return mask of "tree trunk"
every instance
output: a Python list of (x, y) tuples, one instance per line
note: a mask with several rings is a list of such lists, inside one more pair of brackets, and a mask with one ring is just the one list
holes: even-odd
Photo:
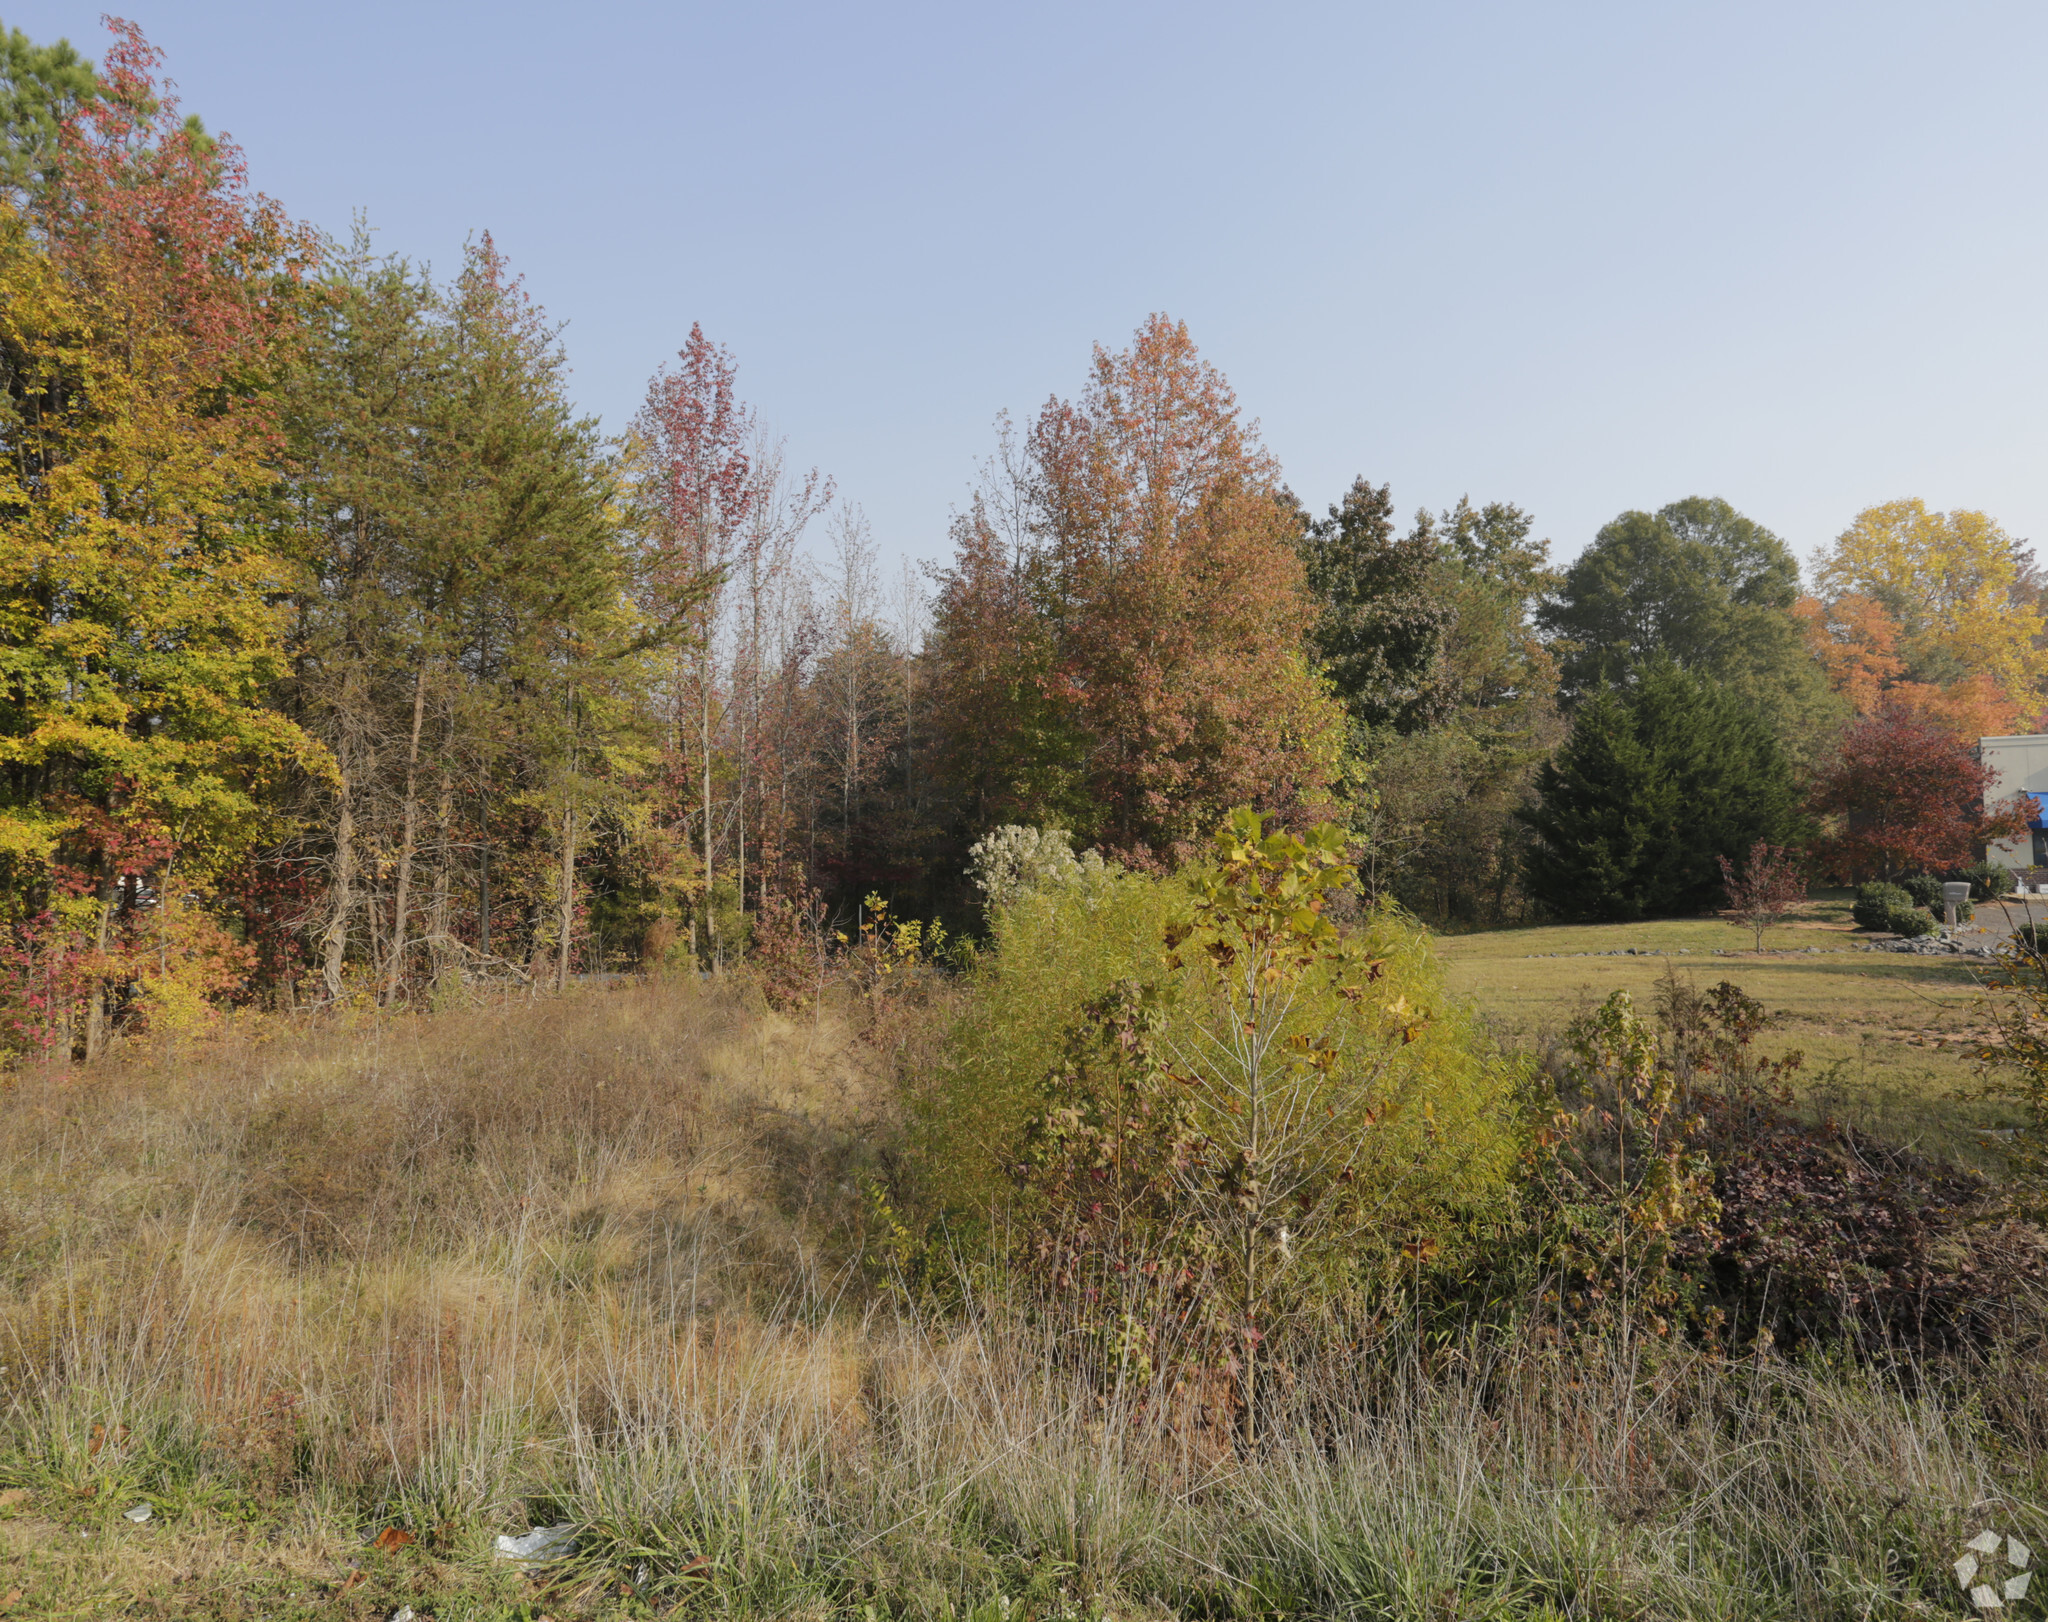
[(707, 955), (714, 969), (718, 968), (718, 945), (713, 904), (713, 869), (714, 839), (712, 793), (711, 722), (711, 656), (708, 646), (700, 664), (700, 746), (702, 753), (702, 782), (704, 885), (704, 913)]
[(452, 780), (446, 768), (445, 757), (437, 796), (435, 841), (436, 861), (429, 925), (429, 937), (433, 977), (437, 983), (450, 967), (452, 960), (449, 920), (451, 870), (453, 854), (450, 835), (453, 805)]
[(575, 903), (575, 866), (577, 831), (577, 818), (573, 806), (565, 802), (564, 812), (560, 874), (560, 897), (557, 991), (565, 990), (569, 980)]
[(389, 962), (385, 949), (388, 936), (385, 929), (384, 899), (381, 887), (384, 864), (380, 861), (376, 865), (372, 881), (366, 889), (363, 906), (369, 955), (370, 982), (373, 996), (379, 996)]
[(1247, 1451), (1254, 1447), (1257, 1439), (1256, 1406), (1258, 1344), (1255, 1339), (1257, 1240), (1257, 1225), (1248, 1222), (1245, 1246), (1245, 1285), (1243, 1307), (1244, 1325), (1242, 1339), (1241, 1397), (1243, 1409), (1241, 1426), (1244, 1445)]
[(490, 863), (491, 847), (488, 814), (488, 784), (479, 803), (479, 863), (477, 883), (478, 911), (478, 952), (489, 955), (492, 944), (492, 916), (490, 886)]
[(339, 812), (336, 825), (334, 878), (329, 907), (330, 916), (323, 935), (323, 984), (329, 1001), (339, 1001), (343, 992), (343, 977), (349, 922), (354, 909), (354, 890), (357, 873), (352, 794), (348, 773), (341, 773)]
[(401, 842), (395, 890), (392, 941), (384, 1000), (388, 1007), (397, 1001), (403, 980), (412, 870), (414, 861), (417, 812), (417, 777), (420, 740), (423, 722), (426, 669), (424, 662), (417, 672), (408, 753), (402, 813)]
[(736, 860), (736, 893), (738, 909), (743, 923), (745, 918), (747, 779), (747, 716), (736, 691), (735, 707), (738, 711), (736, 806), (737, 853)]
[[(84, 1045), (84, 1062), (89, 1065), (96, 1060), (102, 1049), (104, 1038), (106, 983), (104, 976), (95, 974), (88, 1001)], [(99, 909), (94, 950), (101, 955), (105, 953), (118, 885), (115, 876), (103, 876), (97, 886)]]

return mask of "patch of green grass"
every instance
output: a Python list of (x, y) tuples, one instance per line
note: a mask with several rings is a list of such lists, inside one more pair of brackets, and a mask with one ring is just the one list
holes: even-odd
[(1814, 1107), (1897, 1140), (1975, 1159), (1981, 1154), (1980, 1131), (2008, 1123), (2003, 1109), (1956, 1097), (1979, 1083), (1978, 1046), (1995, 1033), (1979, 964), (1867, 951), (1848, 914), (1849, 891), (1826, 892), (1767, 933), (1765, 952), (1756, 953), (1750, 932), (1720, 919), (1684, 919), (1608, 925), (1546, 926), (1449, 937), (1438, 942), (1451, 989), (1472, 998), (1507, 1042), (1536, 1044), (1620, 988), (1650, 1007), (1666, 972), (1693, 978), (1702, 989), (1728, 979), (1773, 1010), (1778, 1023), (1764, 1041), (1770, 1052), (1802, 1051), (1807, 1094)]
[(551, 1582), (491, 1559), (481, 1535), (464, 1540), (464, 1548), (429, 1551), (417, 1546), (386, 1553), (362, 1545), (349, 1518), (304, 1501), (276, 1506), (259, 1524), (230, 1523), (200, 1512), (169, 1513), (142, 1524), (40, 1496), (0, 1511), (0, 1602), (0, 1616), (51, 1618), (121, 1616), (159, 1622), (201, 1617), (217, 1622), (311, 1622), (316, 1619), (380, 1622), (405, 1606), (437, 1622), (532, 1622), (543, 1616), (599, 1622), (663, 1614), (610, 1581)]

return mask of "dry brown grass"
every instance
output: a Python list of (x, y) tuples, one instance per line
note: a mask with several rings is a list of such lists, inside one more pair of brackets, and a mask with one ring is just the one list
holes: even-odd
[(84, 1076), (25, 1071), (13, 1079), (0, 1136), (0, 1239), (10, 1290), (0, 1309), (0, 1387), (18, 1397), (51, 1384), (113, 1392), (175, 1377), (199, 1426), (238, 1458), (286, 1445), (331, 1483), (412, 1467), (486, 1387), (590, 1416), (586, 1383), (536, 1390), (536, 1374), (616, 1359), (621, 1340), (740, 1315), (827, 1276), (819, 1240), (845, 1212), (866, 1146), (887, 1126), (878, 1079), (835, 1016), (788, 1020), (753, 1007), (742, 992), (677, 980), (560, 1000), (304, 1029), (283, 1027), (185, 1059), (111, 1064)]
[[(0, 1382), (0, 1562), (0, 1594), (22, 1587), (19, 1614), (382, 1618), (400, 1603), (452, 1617), (714, 1615), (963, 1618), (1276, 1615), (1439, 1618), (1900, 1617), (1948, 1614), (1945, 1562), (1973, 1516), (1995, 1515), (2039, 1544), (2040, 1438), (1959, 1385), (1671, 1356), (1657, 1369), (1468, 1340), (1366, 1360), (1339, 1349), (1301, 1369), (1263, 1452), (1247, 1458), (1140, 1389), (1101, 1389), (1068, 1375), (1023, 1315), (992, 1304), (942, 1315), (902, 1310), (851, 1282), (862, 1173), (891, 1140), (892, 1069), (922, 1063), (932, 1023), (899, 1006), (858, 1041), (840, 1015), (772, 1017), (739, 988), (681, 981), (405, 1020), (266, 1030), (208, 1053), (112, 1065), (86, 1078), (16, 1077), (0, 1118)], [(577, 1557), (537, 1579), (492, 1561), (490, 1535), (556, 1519), (579, 1528)], [(382, 1553), (358, 1537), (396, 1524), (416, 1541)], [(2000, 1385), (2025, 1407), (2029, 1362)], [(158, 1513), (140, 1528), (119, 1513), (141, 1499)]]

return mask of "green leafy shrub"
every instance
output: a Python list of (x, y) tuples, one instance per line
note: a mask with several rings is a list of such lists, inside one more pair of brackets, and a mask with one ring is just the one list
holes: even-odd
[(1915, 904), (1912, 895), (1900, 886), (1882, 882), (1870, 882), (1858, 887), (1852, 909), (1852, 917), (1859, 928), (1875, 932), (1889, 931), (1892, 927), (1891, 921), (1893, 913), (1912, 910)]
[[(1910, 888), (1883, 882), (1870, 882), (1859, 887), (1852, 908), (1852, 915), (1858, 927), (1875, 932), (1889, 932), (1912, 939), (1931, 933), (1938, 927), (1933, 916), (1920, 909)], [(1927, 880), (1933, 886), (1938, 906), (1940, 880)], [(1906, 885), (1922, 883), (1920, 878), (1905, 880)], [(1966, 915), (1968, 909), (1959, 909), (1959, 918)]]
[(2012, 893), (2015, 883), (2014, 875), (2009, 869), (1989, 863), (1979, 863), (1957, 871), (1953, 876), (1956, 880), (1969, 882), (1971, 886), (1971, 900), (1979, 902), (1990, 902)]
[(1046, 1076), (1060, 1063), (1089, 1005), (1122, 980), (1143, 978), (1157, 971), (1167, 921), (1188, 902), (1180, 882), (1108, 869), (1067, 884), (1028, 889), (1007, 905), (990, 907), (987, 936), (967, 978), (965, 999), (947, 1034), (944, 1057), (928, 1092), (912, 1101), (913, 1127), (919, 1150), (919, 1193), (952, 1220), (984, 1218), (1007, 1202), (1020, 1134)]
[(1888, 917), (1887, 926), (1892, 933), (1905, 938), (1917, 938), (1932, 934), (1940, 927), (1933, 916), (1917, 907), (1893, 908)]
[(1910, 897), (1914, 905), (1932, 910), (1942, 906), (1942, 880), (1933, 874), (1919, 873), (1906, 876), (1900, 879), (1897, 886)]
[[(1243, 950), (1216, 921), (1233, 888), (1226, 860), (1168, 878), (1107, 870), (1027, 892), (991, 913), (990, 948), (978, 961), (934, 1086), (913, 1107), (921, 1194), (955, 1234), (964, 1221), (1018, 1217), (1018, 1170), (1034, 1152), (1047, 1167), (1067, 1165), (1059, 1134), (1102, 1130), (1104, 1097), (1140, 1083), (1147, 1064), (1171, 1066), (1192, 1108), (1224, 1114), (1222, 1079), (1202, 1076), (1197, 1056), (1230, 1036), (1227, 956)], [(1315, 1113), (1357, 1120), (1356, 1152), (1345, 1151), (1346, 1197), (1372, 1213), (1370, 1225), (1348, 1233), (1341, 1254), (1317, 1258), (1316, 1292), (1338, 1294), (1399, 1255), (1421, 1233), (1444, 1247), (1505, 1197), (1518, 1146), (1509, 1102), (1514, 1076), (1487, 1044), (1471, 1009), (1449, 998), (1427, 934), (1391, 910), (1380, 911), (1336, 953), (1315, 952), (1312, 965), (1275, 962), (1289, 989), (1284, 1009), (1261, 1012), (1261, 1044), (1281, 1065), (1329, 1066)], [(1145, 1058), (1122, 1046), (1111, 1063), (1102, 1033), (1132, 1019), (1115, 988), (1125, 980), (1151, 988)], [(1277, 838), (1239, 828), (1232, 836), (1242, 866)], [(1226, 1136), (1220, 1118), (1197, 1123), (1212, 1147)], [(1305, 894), (1291, 901), (1286, 918), (1307, 910)], [(1353, 982), (1362, 963), (1370, 991)], [(1190, 935), (1190, 917), (1209, 921)]]

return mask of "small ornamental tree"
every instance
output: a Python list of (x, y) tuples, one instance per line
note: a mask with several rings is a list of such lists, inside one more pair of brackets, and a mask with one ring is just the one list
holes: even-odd
[(2020, 797), (1986, 808), (1992, 774), (1968, 740), (1926, 716), (1893, 707), (1853, 723), (1844, 734), (1836, 761), (1817, 781), (1811, 801), (1814, 811), (1841, 819), (1839, 829), (1823, 848), (1829, 865), (1843, 878), (1875, 874), (1888, 880), (1915, 871), (1944, 872), (1978, 861), (1987, 842), (2017, 836), (2027, 825), (2030, 806)]
[(1060, 1310), (1070, 1346), (1108, 1377), (1153, 1382), (1164, 1363), (1206, 1366), (1248, 1447), (1256, 1441), (1266, 1377), (1304, 1317), (1327, 1308), (1361, 1264), (1362, 1241), (1398, 1218), (1385, 1156), (1415, 1079), (1401, 1080), (1404, 1049), (1433, 1040), (1431, 1016), (1388, 987), (1387, 960), (1367, 957), (1324, 917), (1327, 897), (1356, 881), (1337, 828), (1268, 833), (1262, 814), (1239, 808), (1214, 837), (1212, 862), (1189, 878), (1193, 907), (1166, 926), (1164, 982), (1119, 981), (1090, 1002), (1044, 1082), (1011, 1167), (1031, 1237), (1027, 1264)]
[(1740, 870), (1724, 854), (1718, 857), (1725, 892), (1734, 921), (1753, 932), (1756, 950), (1762, 951), (1765, 931), (1805, 898), (1807, 886), (1802, 865), (1790, 851), (1760, 839), (1753, 844)]

